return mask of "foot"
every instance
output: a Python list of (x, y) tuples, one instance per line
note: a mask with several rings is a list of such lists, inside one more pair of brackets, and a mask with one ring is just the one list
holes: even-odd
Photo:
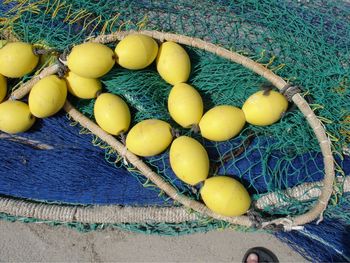
[(274, 262), (279, 262), (277, 257), (276, 257), (274, 253), (273, 253), (269, 250), (263, 247), (256, 247), (249, 249), (244, 256), (242, 262), (245, 263), (256, 263), (269, 262), (267, 263)]
[(260, 262), (257, 260), (259, 259), (257, 254), (253, 253), (249, 254), (246, 260), (247, 263), (256, 263)]

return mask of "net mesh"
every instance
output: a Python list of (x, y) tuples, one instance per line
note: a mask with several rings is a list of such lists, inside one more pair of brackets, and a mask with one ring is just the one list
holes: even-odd
[[(66, 49), (96, 35), (112, 33), (118, 30), (145, 29), (173, 32), (203, 39), (245, 55), (264, 65), (288, 81), (301, 86), (305, 97), (324, 125), (333, 144), (333, 150), (337, 160), (337, 175), (342, 176), (343, 148), (348, 146), (350, 125), (349, 74), (350, 48), (350, 4), (342, 1), (255, 1), (189, 1), (185, 0), (171, 1), (120, 1), (116, 2), (102, 1), (61, 0), (49, 1), (9, 1), (3, 1), (0, 8), (1, 18), (1, 33), (6, 37), (9, 31), (22, 40), (54, 48), (62, 52)], [(132, 125), (147, 118), (157, 118), (167, 121), (183, 135), (189, 135), (199, 140), (207, 149), (211, 162), (211, 174), (229, 175), (241, 180), (255, 199), (266, 193), (279, 191), (304, 182), (317, 181), (323, 178), (322, 158), (317, 140), (300, 112), (291, 108), (278, 123), (267, 127), (247, 125), (240, 135), (226, 142), (215, 143), (205, 140), (198, 134), (183, 129), (173, 122), (167, 111), (166, 102), (171, 86), (161, 79), (152, 65), (145, 70), (131, 71), (116, 67), (101, 79), (105, 90), (121, 96), (126, 100), (132, 111)], [(185, 47), (191, 57), (192, 71), (189, 81), (202, 95), (206, 111), (215, 105), (228, 104), (241, 107), (247, 97), (266, 85), (266, 81), (243, 67), (204, 51), (189, 47)], [(181, 192), (198, 200), (198, 190), (181, 183), (174, 175), (169, 166), (168, 151), (160, 155), (145, 159), (146, 163), (166, 179)], [(278, 209), (267, 207), (265, 212), (282, 215), (299, 214), (309, 208), (312, 202), (302, 202), (289, 198), (289, 206)], [(93, 100), (79, 100), (71, 98), (75, 106), (87, 116), (93, 119)], [(124, 166), (114, 151), (107, 147), (105, 159), (115, 166)], [(126, 167), (146, 187), (154, 187), (130, 166)], [(95, 138), (94, 143), (104, 145)]]

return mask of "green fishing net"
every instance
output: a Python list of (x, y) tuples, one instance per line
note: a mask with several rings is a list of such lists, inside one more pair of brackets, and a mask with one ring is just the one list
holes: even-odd
[[(220, 1), (190, 1), (186, 0), (168, 1), (83, 1), (79, 0), (27, 1), (3, 1), (1, 8), (1, 33), (5, 36), (10, 32), (20, 39), (55, 49), (61, 52), (89, 38), (121, 30), (144, 29), (171, 32), (199, 38), (245, 55), (262, 64), (289, 82), (301, 87), (303, 95), (324, 125), (332, 142), (338, 176), (343, 176), (342, 164), (344, 159), (343, 150), (348, 146), (350, 125), (349, 77), (350, 45), (350, 4), (340, 1), (280, 1), (276, 0)], [(156, 118), (169, 122), (181, 134), (192, 136), (205, 145), (211, 159), (213, 174), (231, 174), (243, 181), (255, 200), (268, 192), (278, 192), (304, 182), (317, 181), (323, 178), (322, 157), (318, 143), (304, 116), (292, 107), (277, 124), (266, 127), (247, 125), (238, 137), (226, 142), (214, 143), (204, 140), (199, 134), (181, 128), (171, 119), (166, 107), (167, 99), (171, 86), (161, 79), (154, 66), (143, 70), (132, 71), (116, 67), (101, 79), (105, 90), (121, 96), (126, 100), (132, 111), (132, 126), (143, 119)], [(195, 48), (185, 47), (191, 58), (192, 70), (189, 81), (202, 95), (206, 111), (216, 105), (228, 104), (240, 107), (249, 96), (269, 84), (266, 80), (241, 66), (207, 52)], [(151, 158), (144, 161), (181, 192), (198, 200), (198, 191), (180, 183), (170, 174), (167, 153)], [(265, 212), (281, 215), (293, 215), (304, 213), (314, 202), (301, 202), (284, 196), (289, 205), (280, 208), (266, 207)], [(73, 104), (83, 113), (93, 119), (94, 100), (79, 100), (72, 98)], [(93, 142), (106, 148), (106, 160), (117, 166), (123, 166), (122, 158), (96, 138)], [(125, 166), (147, 187), (155, 187), (147, 181), (130, 166)], [(332, 202), (337, 203), (338, 195)]]

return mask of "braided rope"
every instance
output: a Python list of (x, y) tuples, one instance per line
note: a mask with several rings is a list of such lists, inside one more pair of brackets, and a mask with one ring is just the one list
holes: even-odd
[(186, 221), (194, 221), (200, 218), (196, 213), (190, 213), (182, 207), (124, 207), (115, 205), (93, 206), (81, 206), (49, 204), (23, 200), (19, 200), (12, 198), (2, 197), (0, 200), (0, 212), (8, 214), (17, 217), (35, 218), (41, 220), (65, 222), (98, 223), (110, 223), (114, 224), (121, 223), (146, 223), (155, 222), (178, 223)]
[[(180, 207), (124, 207), (116, 205), (104, 205), (100, 206), (96, 205), (89, 206), (73, 205), (66, 205), (50, 204), (6, 197), (0, 197), (0, 212), (17, 217), (21, 217), (34, 218), (40, 220), (67, 222), (96, 223), (116, 224), (119, 223), (178, 223), (198, 220), (202, 218), (196, 213), (190, 213), (189, 210), (182, 206)], [(319, 197), (321, 191), (319, 190), (313, 194), (309, 194), (309, 190), (316, 186), (320, 187), (323, 182), (316, 182), (311, 184), (305, 183), (282, 192), (277, 195), (276, 193), (270, 193), (258, 199), (253, 205), (254, 209), (264, 210), (266, 207), (276, 205), (281, 206), (286, 204), (277, 196), (287, 194), (296, 199), (306, 201)], [(263, 223), (260, 217), (255, 213), (249, 210), (248, 215), (256, 228)], [(338, 181), (343, 183), (343, 188), (344, 192), (350, 192), (350, 175), (343, 180), (339, 178)], [(276, 230), (276, 227), (272, 228), (265, 226), (266, 229)], [(304, 196), (305, 192), (308, 193), (307, 197)], [(300, 194), (290, 194), (297, 192)]]

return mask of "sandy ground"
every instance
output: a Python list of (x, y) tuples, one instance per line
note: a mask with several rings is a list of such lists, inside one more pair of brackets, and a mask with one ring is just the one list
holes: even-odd
[(64, 227), (53, 227), (43, 224), (35, 224), (13, 223), (0, 221), (0, 262), (74, 262), (78, 261), (91, 262), (121, 261), (126, 262), (241, 262), (243, 256), (247, 249), (256, 246), (264, 246), (273, 251), (279, 258), (281, 262), (306, 262), (303, 258), (271, 235), (258, 233), (239, 233), (231, 230), (219, 231), (214, 231), (204, 234), (196, 234), (178, 237), (165, 237), (137, 234), (115, 230), (110, 230), (86, 233), (80, 233)]

